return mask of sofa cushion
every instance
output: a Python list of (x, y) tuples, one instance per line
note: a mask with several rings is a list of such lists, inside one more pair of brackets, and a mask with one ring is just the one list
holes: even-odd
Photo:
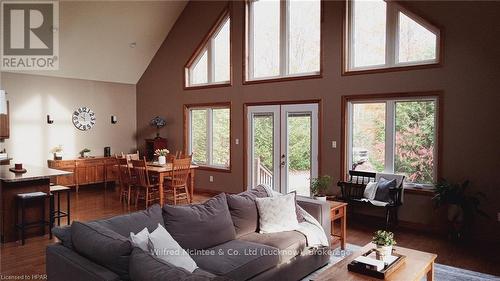
[(266, 197), (268, 194), (251, 191), (247, 191), (236, 195), (226, 194), (227, 203), (229, 209), (236, 233), (236, 237), (250, 233), (258, 231), (258, 220), (259, 222), (257, 207), (255, 201), (255, 197)]
[(302, 233), (295, 231), (285, 231), (287, 232), (269, 233), (262, 234), (260, 233), (252, 233), (239, 237), (238, 240), (257, 243), (262, 244), (276, 248), (280, 250), (279, 252), (280, 264), (288, 261), (298, 255), (306, 249), (306, 237)]
[(223, 244), (207, 249), (203, 255), (198, 255), (194, 254), (193, 257), (199, 267), (214, 274), (230, 278), (234, 280), (246, 280), (277, 265), (279, 261), (279, 257), (277, 254), (278, 249), (264, 245), (240, 240), (233, 240)]
[(129, 263), (131, 281), (148, 281), (152, 280), (159, 281), (182, 280), (191, 281), (223, 280), (224, 278), (213, 279), (217, 276), (200, 269), (195, 270), (192, 274), (182, 268), (176, 267), (138, 248), (134, 248), (130, 258), (130, 265)]
[(196, 264), (189, 254), (183, 249), (165, 229), (165, 228), (158, 223), (158, 228), (149, 235), (149, 247), (154, 255), (159, 258), (175, 266), (180, 267), (186, 270), (191, 273), (197, 268), (198, 268)]
[(180, 206), (165, 205), (163, 208), (163, 213), (166, 229), (179, 244), (185, 249), (205, 249), (235, 239), (235, 231), (228, 208), (225, 194), (222, 193), (201, 204), (195, 204)]
[(297, 230), (299, 225), (296, 214), (296, 207), (295, 194), (288, 194), (279, 196), (264, 198), (255, 198), (259, 215), (259, 231), (262, 233), (272, 233), (277, 232)]
[(52, 228), (52, 232), (54, 236), (55, 236), (61, 241), (62, 245), (70, 249), (74, 248), (73, 247), (71, 237), (71, 228), (72, 227), (69, 225), (59, 227), (57, 226)]
[(125, 237), (130, 237), (130, 232), (137, 233), (144, 229), (146, 227), (151, 232), (157, 228), (158, 224), (164, 225), (162, 214), (162, 209), (157, 203), (147, 209), (142, 211), (135, 212), (123, 215), (113, 217), (108, 219), (92, 221), (95, 223), (112, 230), (117, 233)]
[(128, 274), (129, 256), (132, 250), (131, 242), (126, 238), (119, 234), (94, 222), (86, 223), (76, 221), (72, 223), (71, 231), (72, 243), (75, 250), (83, 256), (105, 267), (119, 275), (121, 279), (129, 280)]

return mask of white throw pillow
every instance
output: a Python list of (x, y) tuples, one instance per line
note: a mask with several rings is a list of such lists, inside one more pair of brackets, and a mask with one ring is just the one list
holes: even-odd
[(150, 248), (153, 254), (159, 258), (175, 266), (180, 267), (192, 273), (196, 268), (198, 268), (194, 260), (190, 256), (175, 240), (161, 224), (158, 224), (158, 228), (151, 233), (150, 232), (149, 238)]
[(376, 182), (369, 182), (366, 186), (364, 190), (363, 197), (369, 199), (369, 200), (373, 200), (375, 198), (376, 190), (377, 192), (378, 183)]
[(296, 213), (295, 194), (291, 193), (286, 195), (273, 197), (257, 198), (255, 199), (259, 215), (259, 223), (260, 233), (271, 233), (296, 230), (300, 227), (299, 226)]
[(149, 236), (150, 234), (147, 228), (145, 227), (144, 229), (139, 232), (140, 233), (135, 234), (132, 232), (130, 232), (130, 239), (132, 243), (132, 245), (138, 247), (143, 250), (147, 252), (149, 252), (148, 247)]

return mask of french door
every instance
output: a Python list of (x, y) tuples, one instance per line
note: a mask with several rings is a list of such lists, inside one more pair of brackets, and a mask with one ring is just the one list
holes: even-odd
[(282, 105), (248, 106), (247, 112), (247, 190), (260, 184), (264, 184), (280, 192), (285, 193), (296, 191), (298, 195), (310, 196), (310, 179), (318, 176), (318, 104), (288, 104)]

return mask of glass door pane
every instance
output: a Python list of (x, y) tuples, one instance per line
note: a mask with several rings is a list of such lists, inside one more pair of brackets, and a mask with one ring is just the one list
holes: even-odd
[(311, 171), (311, 154), (312, 150), (311, 135), (311, 124), (312, 120), (310, 111), (307, 113), (288, 113), (287, 120), (288, 142), (287, 164), (288, 170), (287, 174), (288, 192), (296, 191), (298, 195), (309, 196), (310, 194), (310, 180), (312, 176)]
[(253, 146), (253, 157), (252, 161), (253, 165), (253, 187), (262, 184), (272, 187), (274, 186), (274, 151), (274, 119), (272, 113), (253, 114), (253, 138), (252, 142)]

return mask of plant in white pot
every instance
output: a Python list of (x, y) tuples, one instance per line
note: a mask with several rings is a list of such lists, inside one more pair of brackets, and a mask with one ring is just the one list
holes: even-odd
[(166, 163), (166, 157), (169, 153), (169, 150), (165, 149), (158, 149), (156, 150), (155, 151), (155, 156), (159, 157), (158, 158), (158, 163), (161, 165), (165, 165)]
[(377, 258), (381, 260), (385, 260), (388, 257), (392, 255), (393, 245), (396, 245), (396, 241), (394, 238), (394, 234), (389, 231), (379, 230), (374, 233), (372, 240), (372, 241), (377, 247)]
[(332, 182), (331, 176), (325, 175), (317, 178), (313, 178), (311, 182), (311, 192), (315, 199), (326, 201), (326, 193)]
[(63, 154), (63, 146), (61, 145), (59, 145), (55, 147), (50, 151), (53, 153), (54, 160), (62, 160)]

